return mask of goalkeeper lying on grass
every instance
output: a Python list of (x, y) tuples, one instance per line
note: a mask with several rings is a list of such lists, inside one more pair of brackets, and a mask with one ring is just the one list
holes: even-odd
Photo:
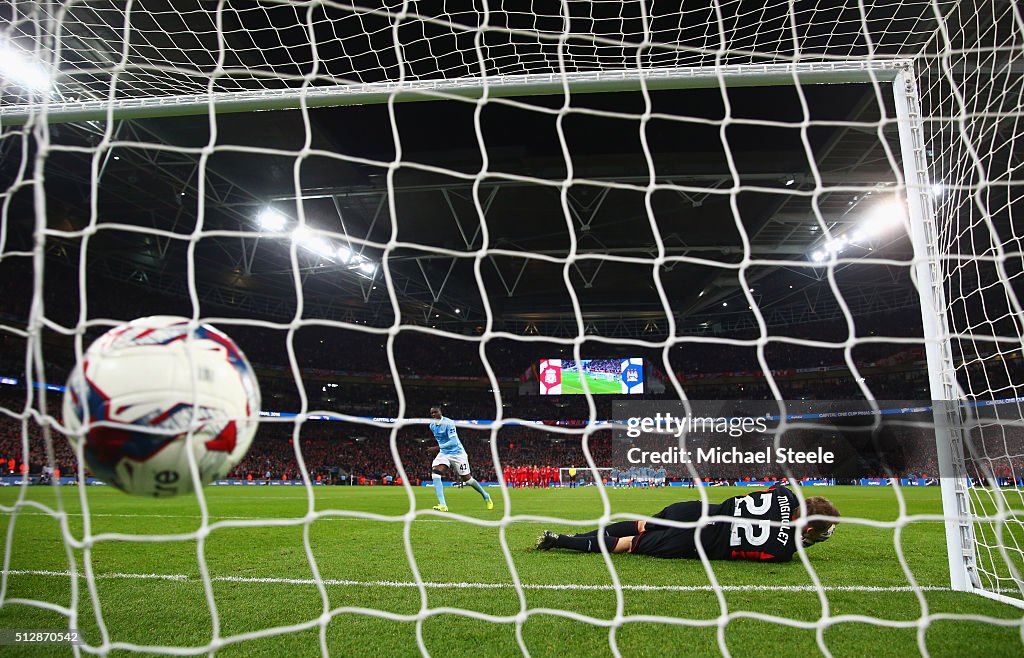
[[(794, 523), (801, 511), (796, 497), (786, 486), (778, 485), (749, 495), (733, 497), (720, 504), (709, 504), (706, 517), (722, 516), (733, 517), (733, 521), (719, 521), (699, 527), (679, 528), (646, 521), (626, 521), (609, 524), (602, 534), (597, 530), (575, 535), (561, 535), (547, 531), (537, 540), (536, 548), (541, 551), (557, 548), (596, 553), (601, 551), (599, 542), (603, 542), (609, 553), (630, 553), (667, 558), (684, 558), (699, 559), (698, 541), (710, 560), (749, 560), (773, 562), (789, 562), (797, 550), (797, 537), (805, 548), (830, 538), (836, 525), (833, 521), (813, 520), (798, 530)], [(692, 523), (701, 519), (702, 504), (699, 500), (671, 504), (656, 514), (653, 518)], [(839, 513), (828, 499), (818, 496), (805, 499), (805, 506), (809, 516), (839, 517)]]

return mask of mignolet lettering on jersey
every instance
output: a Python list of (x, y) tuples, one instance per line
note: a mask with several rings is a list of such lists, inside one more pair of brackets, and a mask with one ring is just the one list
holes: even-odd
[(458, 436), (456, 428), (452, 420), (446, 417), (442, 417), (439, 421), (431, 422), (429, 426), (439, 446), (441, 454), (450, 455), (460, 455), (465, 453), (464, 448)]
[(797, 497), (787, 488), (780, 485), (744, 496), (738, 496), (723, 502), (716, 515), (734, 517), (730, 525), (720, 521), (721, 528), (708, 552), (711, 559), (770, 561), (775, 562), (790, 561), (797, 549), (796, 544), (799, 533), (792, 523), (794, 515), (800, 511)]

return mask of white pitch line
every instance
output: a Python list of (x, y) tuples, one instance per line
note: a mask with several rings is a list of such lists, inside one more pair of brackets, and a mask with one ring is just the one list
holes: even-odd
[[(819, 589), (812, 585), (724, 585), (716, 588), (709, 585), (630, 585), (621, 585), (622, 591), (715, 592), (815, 592)], [(417, 588), (417, 583), (408, 581), (366, 581), (342, 579), (306, 579), (230, 576), (215, 576), (210, 579), (214, 582), (302, 585), (315, 585), (319, 582), (326, 586)], [(951, 591), (949, 587), (935, 586), (921, 586), (916, 589), (910, 586), (869, 586), (850, 585), (846, 586), (823, 586), (822, 591), (830, 592), (885, 593)], [(513, 583), (490, 583), (462, 582), (456, 583), (424, 582), (423, 587), (430, 589), (516, 589)], [(558, 584), (522, 584), (523, 590), (615, 591), (614, 585)], [(182, 574), (155, 574), (107, 573), (94, 575), (98, 579), (141, 579), (179, 581), (201, 580)], [(6, 575), (21, 575), (59, 577), (70, 577), (71, 573), (67, 571), (35, 570), (10, 570), (1, 572)]]
[[(368, 518), (353, 516), (342, 516), (329, 513), (337, 510), (324, 510), (319, 512), (314, 522), (362, 522), (404, 524), (405, 520), (404, 516), (394, 516), (387, 519)], [(192, 519), (197, 520), (202, 517), (197, 514), (188, 514), (114, 513), (105, 513), (89, 512), (88, 517), (107, 518), (145, 518), (168, 519)], [(303, 517), (232, 516), (210, 515), (209, 526), (222, 521), (248, 521), (255, 520), (294, 521), (296, 527), (304, 521)], [(413, 523), (448, 523), (471, 524), (472, 522), (453, 519), (438, 518), (425, 510), (417, 510), (421, 513), (414, 519)], [(81, 517), (86, 515), (80, 512), (59, 512), (50, 513), (32, 508), (22, 508), (17, 515), (52, 517), (63, 515), (69, 517)], [(938, 519), (913, 521), (915, 525), (944, 523)], [(592, 526), (598, 525), (597, 521), (593, 519)], [(0, 512), (9, 516), (10, 512)], [(526, 523), (537, 523), (531, 521)]]
[[(148, 518), (171, 519), (201, 519), (199, 514), (150, 514), (144, 513), (134, 514), (89, 512), (88, 517), (121, 518)], [(317, 512), (324, 515), (318, 517), (315, 521), (360, 521), (390, 523), (404, 523), (404, 517), (399, 516), (390, 521), (386, 520), (357, 517), (336, 516), (326, 512)], [(302, 520), (302, 517), (233, 516), (210, 515), (210, 524), (223, 520)], [(35, 509), (22, 508), (17, 515), (42, 516), (52, 517), (61, 515), (78, 517), (87, 516), (80, 512), (54, 512), (53, 514)], [(448, 523), (467, 523), (454, 519), (433, 518), (427, 514), (416, 517), (415, 522)], [(8, 516), (11, 512), (5, 512)]]
[[(113, 573), (94, 574), (94, 579), (130, 579), (153, 580), (188, 581), (190, 577), (184, 574), (160, 574), (124, 573), (117, 572)], [(7, 570), (5, 571), (0, 571), (3, 575), (25, 575), (59, 577), (69, 577), (73, 574), (69, 571), (43, 570)], [(84, 579), (85, 577), (84, 573), (80, 572), (78, 576)]]

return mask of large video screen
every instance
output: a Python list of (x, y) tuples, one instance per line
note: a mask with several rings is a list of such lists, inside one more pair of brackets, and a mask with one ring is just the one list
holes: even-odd
[(642, 358), (611, 358), (609, 359), (585, 359), (580, 361), (561, 359), (546, 359), (540, 361), (538, 376), (541, 395), (584, 394), (583, 381), (585, 377), (591, 394), (644, 394), (644, 370)]

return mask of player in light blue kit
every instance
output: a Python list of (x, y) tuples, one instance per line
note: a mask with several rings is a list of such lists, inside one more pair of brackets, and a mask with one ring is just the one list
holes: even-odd
[(432, 478), (438, 502), (432, 509), (444, 512), (448, 511), (445, 499), (442, 479), (454, 470), (461, 478), (462, 482), (479, 492), (483, 498), (488, 510), (493, 509), (493, 501), (478, 482), (470, 474), (468, 456), (458, 436), (455, 425), (450, 419), (443, 416), (440, 407), (432, 407), (429, 412), (433, 421), (428, 425), (438, 445), (439, 452), (432, 462)]

